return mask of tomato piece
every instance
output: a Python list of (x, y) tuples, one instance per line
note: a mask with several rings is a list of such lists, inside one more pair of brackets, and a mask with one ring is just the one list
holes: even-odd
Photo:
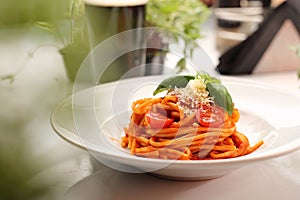
[(170, 127), (171, 124), (173, 123), (174, 119), (169, 118), (159, 113), (152, 112), (148, 112), (145, 116), (147, 121), (149, 124), (151, 128), (160, 129)]
[(196, 118), (200, 125), (206, 127), (214, 127), (219, 126), (224, 122), (225, 116), (225, 112), (221, 107), (217, 106), (205, 105), (201, 105), (196, 114)]

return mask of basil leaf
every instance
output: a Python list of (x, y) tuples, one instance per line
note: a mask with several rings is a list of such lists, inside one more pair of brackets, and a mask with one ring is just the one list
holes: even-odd
[(208, 91), (210, 95), (210, 96), (214, 98), (214, 102), (218, 105), (222, 107), (227, 111), (229, 115), (232, 115), (233, 109), (233, 104), (231, 96), (225, 86), (219, 83), (213, 82), (208, 82), (206, 85)]
[(231, 96), (225, 86), (223, 85), (222, 84), (220, 80), (216, 78), (205, 72), (198, 72), (197, 75), (198, 76), (202, 79), (203, 79), (206, 85), (206, 89), (209, 93), (210, 96), (214, 98), (215, 103), (225, 109), (226, 113), (227, 111), (229, 115), (232, 115), (233, 109), (233, 105)]
[(205, 72), (199, 72), (198, 71), (197, 76), (200, 76), (204, 81), (206, 83), (210, 82), (219, 83), (221, 84), (221, 81), (218, 79), (214, 77), (213, 77), (207, 73)]
[[(214, 98), (214, 102), (219, 106), (220, 106), (230, 115), (232, 115), (233, 109), (233, 104), (231, 96), (225, 86), (223, 85), (222, 84), (220, 80), (211, 76), (207, 73), (203, 72), (196, 73), (201, 79), (203, 79), (206, 85), (206, 89), (209, 93), (210, 96)], [(153, 95), (155, 95), (159, 93), (168, 90), (176, 88), (174, 87), (181, 88), (185, 88), (189, 81), (193, 79), (197, 79), (197, 77), (193, 76), (175, 76), (166, 79), (162, 81), (153, 93)]]
[(195, 79), (195, 77), (193, 76), (175, 76), (166, 79), (162, 81), (153, 93), (153, 95), (155, 95), (166, 90), (174, 89), (175, 87), (180, 88), (186, 87), (186, 86), (190, 80)]

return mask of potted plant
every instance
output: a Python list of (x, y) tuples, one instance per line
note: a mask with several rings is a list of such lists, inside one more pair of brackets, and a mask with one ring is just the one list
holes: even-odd
[[(4, 80), (8, 81), (12, 84), (25, 66), (38, 50), (46, 46), (53, 46), (57, 49), (61, 49), (61, 45), (66, 46), (76, 40), (75, 38), (79, 38), (76, 33), (83, 32), (79, 27), (83, 27), (82, 21), (82, 7), (78, 4), (82, 1), (74, 0), (53, 0), (49, 1), (29, 0), (25, 0), (21, 1), (17, 0), (2, 0), (0, 8), (0, 28), (9, 29), (13, 28), (12, 34), (21, 32), (28, 29), (32, 32), (28, 33), (35, 38), (44, 38), (44, 32), (40, 32), (40, 30), (46, 31), (49, 35), (48, 39), (59, 39), (60, 44), (54, 43), (51, 40), (51, 43), (41, 44), (28, 52), (23, 64), (17, 72), (0, 75), (0, 81)], [(70, 19), (72, 19), (73, 23), (69, 23)], [(68, 29), (64, 28), (67, 23)], [(71, 14), (70, 10), (74, 11)], [(34, 28), (38, 27), (38, 29), (31, 29)], [(77, 9), (79, 6), (81, 9)]]
[[(210, 13), (208, 6), (200, 0), (149, 0), (147, 5), (146, 16), (147, 21), (149, 24), (149, 26), (154, 26), (178, 32), (184, 34), (188, 38), (194, 40), (202, 38), (201, 31), (201, 26), (207, 19)], [(186, 67), (186, 58), (190, 56), (195, 48), (194, 44), (190, 43), (191, 40), (184, 40), (184, 58), (181, 58), (177, 63), (177, 72), (182, 72)], [(151, 50), (147, 52), (148, 61), (151, 57), (157, 56), (164, 57), (166, 52), (162, 51), (157, 51)], [(156, 35), (154, 38), (155, 42), (160, 42), (162, 46), (166, 46), (169, 44), (164, 43), (163, 39)], [(177, 34), (170, 36), (174, 42), (180, 42)]]

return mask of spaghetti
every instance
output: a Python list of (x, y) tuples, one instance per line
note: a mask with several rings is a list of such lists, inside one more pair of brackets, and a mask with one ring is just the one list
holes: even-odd
[(125, 135), (122, 138), (122, 147), (130, 149), (131, 154), (142, 157), (166, 159), (181, 160), (219, 159), (230, 158), (246, 155), (254, 151), (262, 145), (264, 141), (260, 141), (251, 147), (247, 138), (245, 135), (237, 131), (236, 124), (240, 117), (238, 109), (234, 108), (231, 116), (221, 107), (215, 104), (212, 98), (208, 97), (196, 102), (192, 99), (187, 99), (183, 102), (182, 98), (187, 98), (177, 94), (172, 91), (163, 97), (157, 98), (146, 98), (138, 100), (132, 103), (132, 113), (128, 127), (124, 128)]

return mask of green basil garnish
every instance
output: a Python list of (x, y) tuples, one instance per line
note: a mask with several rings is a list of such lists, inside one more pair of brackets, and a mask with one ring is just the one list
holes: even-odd
[(153, 95), (155, 95), (159, 93), (167, 90), (174, 89), (175, 87), (179, 88), (183, 88), (186, 87), (186, 86), (190, 80), (195, 79), (195, 76), (174, 76), (169, 78), (168, 78), (162, 81), (153, 93)]
[(213, 82), (209, 82), (207, 83), (206, 84), (206, 88), (209, 93), (210, 96), (214, 98), (214, 102), (217, 103), (215, 104), (221, 107), (231, 116), (233, 111), (233, 104), (231, 96), (225, 86), (220, 83)]
[(198, 72), (196, 76), (176, 76), (168, 78), (162, 81), (153, 93), (153, 95), (155, 95), (161, 92), (168, 90), (174, 89), (175, 87), (179, 88), (183, 88), (187, 85), (190, 80), (197, 79), (197, 77), (199, 77), (204, 80), (204, 81), (206, 85), (206, 89), (209, 93), (210, 96), (214, 98), (214, 102), (219, 106), (223, 108), (229, 115), (232, 115), (234, 105), (233, 104), (232, 98), (225, 86), (222, 84), (220, 80), (216, 78), (211, 76), (207, 73), (203, 72)]

